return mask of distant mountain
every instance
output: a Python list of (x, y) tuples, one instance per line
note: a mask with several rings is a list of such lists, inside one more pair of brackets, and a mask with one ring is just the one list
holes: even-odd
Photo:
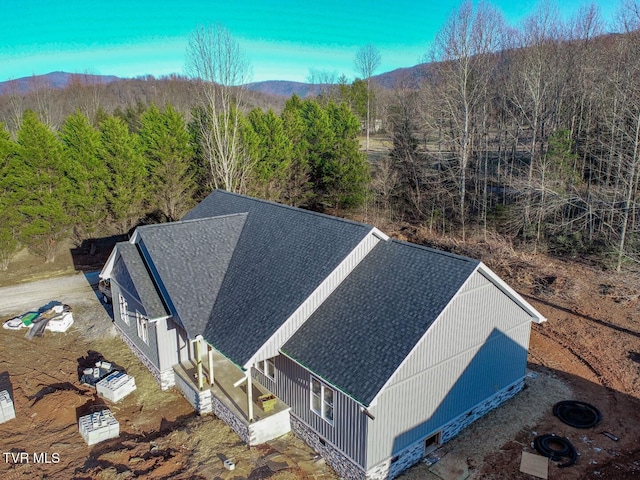
[[(25, 94), (41, 88), (64, 88), (75, 82), (82, 85), (101, 84), (107, 84), (125, 79), (111, 75), (76, 74), (64, 72), (53, 72), (47, 74), (20, 78), (3, 82), (0, 82), (0, 95), (13, 92), (21, 94)], [(314, 96), (319, 88), (324, 86), (300, 82), (281, 80), (271, 80), (250, 83), (246, 85), (249, 90), (273, 96), (288, 98), (295, 94), (302, 98)], [(374, 76), (372, 80), (383, 88), (393, 88), (400, 85), (410, 88), (416, 87), (425, 76), (428, 70), (429, 64), (422, 64), (411, 67), (401, 68)]]
[(20, 78), (3, 82), (0, 82), (0, 95), (6, 93), (15, 92), (21, 94), (25, 94), (41, 88), (64, 88), (74, 82), (84, 85), (99, 84), (107, 84), (122, 79), (116, 76), (110, 75), (76, 74), (64, 72), (54, 72), (46, 74)]
[[(279, 80), (271, 80), (246, 84), (249, 90), (282, 97), (289, 97), (295, 93), (299, 97), (304, 98), (316, 95), (316, 90), (326, 85), (315, 85), (307, 83)], [(381, 87), (390, 89), (399, 86), (403, 86), (409, 88), (416, 88), (424, 77), (428, 74), (429, 64), (421, 64), (411, 67), (398, 69), (380, 74), (372, 77), (372, 81)]]
[(402, 86), (408, 88), (414, 88), (418, 86), (424, 78), (428, 75), (431, 64), (429, 63), (423, 63), (412, 67), (400, 68), (371, 77), (374, 82), (381, 87), (390, 89)]
[(279, 80), (269, 80), (267, 81), (254, 82), (246, 85), (249, 90), (277, 96), (290, 97), (294, 94), (302, 98), (315, 95), (315, 86), (311, 84), (299, 82)]

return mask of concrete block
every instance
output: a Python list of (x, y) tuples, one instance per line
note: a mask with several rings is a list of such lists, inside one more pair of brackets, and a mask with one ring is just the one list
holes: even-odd
[(0, 423), (3, 423), (15, 418), (16, 417), (14, 405), (13, 401), (10, 396), (8, 390), (0, 391)]
[(79, 419), (79, 431), (85, 441), (88, 445), (93, 445), (108, 439), (119, 437), (119, 423), (108, 409), (107, 409), (84, 416)]
[(136, 390), (135, 379), (131, 376), (119, 371), (117, 371), (110, 374), (96, 384), (96, 390), (98, 394), (110, 401), (115, 403), (119, 401), (135, 390)]

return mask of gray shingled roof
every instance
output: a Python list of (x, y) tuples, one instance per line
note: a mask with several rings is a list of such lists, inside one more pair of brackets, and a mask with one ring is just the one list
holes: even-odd
[(247, 218), (229, 265), (203, 335), (212, 345), (238, 365), (243, 365), (357, 245), (372, 230), (371, 226), (221, 191), (215, 191), (183, 218), (188, 219), (201, 218), (247, 212)]
[(133, 284), (141, 302), (145, 306), (146, 315), (151, 319), (167, 316), (167, 311), (161, 299), (158, 294), (157, 290), (151, 279), (137, 246), (127, 242), (121, 242), (116, 244), (117, 250), (125, 264), (131, 280)]
[(478, 265), (478, 261), (395, 240), (380, 242), (347, 278), (300, 328), (282, 348), (283, 352), (367, 407), (380, 390)]
[(154, 275), (161, 290), (170, 303), (170, 309), (177, 314), (176, 318), (193, 337), (204, 332), (207, 323), (246, 220), (247, 214), (237, 214), (218, 217), (156, 225), (143, 226), (138, 229), (140, 240), (139, 245), (143, 253), (151, 258), (150, 267), (155, 270)]

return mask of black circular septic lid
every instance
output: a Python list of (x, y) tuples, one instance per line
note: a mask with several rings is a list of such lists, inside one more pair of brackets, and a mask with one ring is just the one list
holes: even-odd
[(577, 428), (589, 428), (598, 424), (602, 417), (600, 410), (596, 407), (587, 403), (573, 400), (568, 400), (559, 402), (553, 406), (553, 414), (559, 418), (564, 423)]

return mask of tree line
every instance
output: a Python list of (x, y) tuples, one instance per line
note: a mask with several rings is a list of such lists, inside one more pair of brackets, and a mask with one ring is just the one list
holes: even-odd
[[(51, 129), (31, 110), (25, 111), (14, 136), (0, 123), (0, 268), (6, 269), (13, 255), (24, 246), (48, 261), (54, 261), (58, 243), (71, 237), (76, 243), (103, 235), (125, 233), (142, 222), (175, 221), (215, 187), (229, 187), (220, 173), (208, 160), (205, 143), (201, 138), (201, 122), (211, 123), (214, 113), (202, 106), (196, 107), (189, 123), (170, 103), (160, 108), (153, 104), (148, 107), (138, 105), (109, 114), (99, 111), (94, 123), (79, 110), (66, 118), (58, 130)], [(280, 114), (255, 108), (245, 114), (238, 111), (238, 134), (241, 138), (243, 170), (242, 187), (234, 190), (272, 200), (300, 206), (345, 208), (363, 203), (369, 181), (369, 168), (358, 144), (359, 121), (345, 104), (319, 103), (314, 100), (302, 100), (294, 96), (288, 101)]]
[[(589, 5), (565, 23), (551, 3), (541, 3), (537, 11), (517, 28), (507, 25), (500, 12), (489, 4), (462, 3), (442, 27), (424, 61), (420, 82), (413, 76), (390, 90), (377, 88), (371, 76), (380, 59), (375, 46), (362, 48), (355, 63), (365, 79), (321, 81), (312, 101), (294, 97), (271, 108), (253, 108), (257, 99), (241, 87), (247, 65), (237, 43), (223, 27), (203, 27), (192, 34), (188, 51), (190, 78), (131, 82), (120, 93), (116, 108), (105, 114), (97, 86), (72, 86), (80, 102), (78, 111), (53, 121), (53, 104), (41, 99), (53, 92), (33, 94), (28, 100), (39, 115), (24, 110), (14, 95), (0, 104), (0, 113), (8, 112), (9, 131), (0, 129), (0, 242), (5, 260), (22, 244), (43, 252), (71, 230), (78, 239), (96, 235), (101, 226), (112, 224), (117, 231), (126, 231), (143, 219), (173, 220), (213, 188), (224, 188), (312, 209), (364, 207), (370, 219), (417, 222), (440, 234), (484, 238), (497, 234), (532, 251), (611, 258), (619, 269), (625, 261), (640, 261), (640, 211), (638, 203), (640, 159), (640, 3), (627, 0), (621, 5), (615, 34), (607, 34), (597, 9)], [(384, 131), (377, 141), (388, 140), (389, 155), (371, 154), (369, 164), (359, 151), (357, 135), (368, 131), (372, 120), (381, 120)], [(63, 218), (50, 233), (60, 230), (59, 237), (48, 238), (39, 209), (51, 216), (58, 211)], [(60, 208), (55, 197), (60, 191), (65, 200)], [(161, 110), (152, 103), (166, 98)], [(179, 103), (174, 109), (168, 102), (172, 97)]]
[(605, 34), (602, 19), (594, 5), (582, 8), (574, 18), (564, 23), (551, 3), (545, 3), (517, 29), (507, 26), (500, 12), (489, 4), (465, 2), (450, 17), (437, 36), (423, 73), (424, 79), (419, 88), (398, 86), (388, 97), (386, 111), (392, 146), (390, 157), (379, 163), (373, 184), (379, 209), (386, 215), (406, 218), (426, 224), (435, 231), (464, 237), (470, 233), (484, 236), (496, 232), (531, 249), (566, 254), (614, 254), (614, 263), (619, 268), (626, 261), (640, 261), (640, 221), (638, 199), (640, 156), (640, 3), (628, 0), (621, 5), (615, 34)]

